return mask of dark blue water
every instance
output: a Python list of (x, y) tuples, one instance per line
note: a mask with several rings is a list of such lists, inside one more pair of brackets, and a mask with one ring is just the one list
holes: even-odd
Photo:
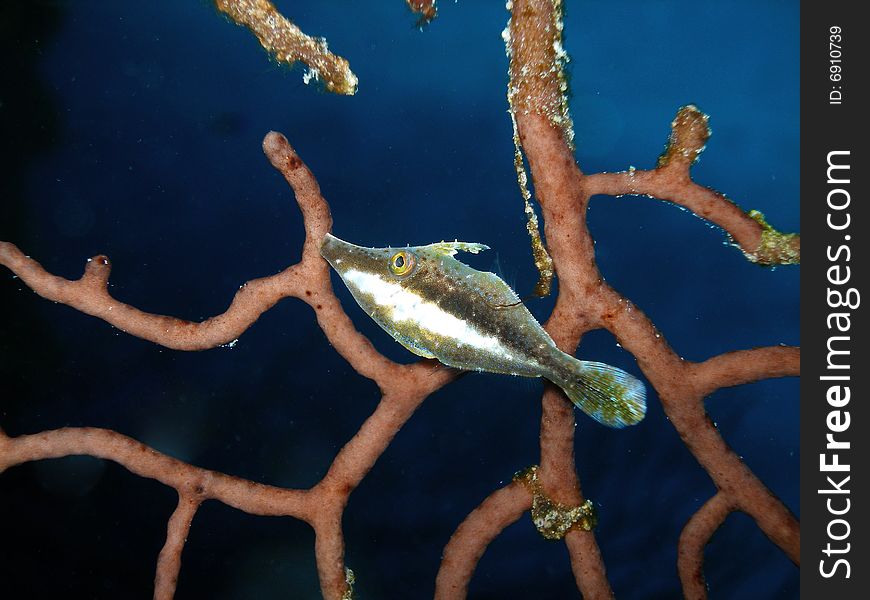
[[(163, 2), (12, 2), (0, 9), (7, 65), (2, 69), (3, 197), (0, 239), (9, 239), (57, 274), (77, 278), (87, 257), (104, 252), (113, 259), (112, 294), (145, 310), (198, 320), (222, 312), (243, 281), (276, 272), (299, 259), (303, 232), (292, 193), (260, 152), (261, 139), (269, 129), (284, 132), (316, 175), (333, 211), (336, 235), (364, 245), (417, 244), (456, 238), (489, 244), (494, 250), (468, 260), (475, 268), (496, 269), (524, 295), (536, 280), (512, 163), (513, 149), (505, 96), (507, 62), (500, 34), (508, 18), (502, 2), (443, 2), (437, 22), (421, 33), (401, 1), (278, 3), (308, 33), (328, 36), (330, 47), (349, 59), (361, 82), (356, 97), (336, 97), (302, 84), (302, 69), (286, 70), (269, 61), (249, 33), (226, 22), (206, 1)], [(134, 339), (92, 318), (36, 297), (6, 271), (0, 284), (6, 315), (0, 333), (0, 423), (11, 435), (70, 425), (111, 427), (185, 461), (267, 483), (301, 488), (314, 484), (378, 402), (377, 387), (354, 373), (325, 341), (308, 306), (289, 299), (268, 312), (231, 348), (183, 354)], [(798, 2), (568, 2), (566, 34), (578, 160), (586, 172), (653, 166), (678, 106), (693, 102), (710, 115), (713, 134), (694, 176), (787, 231), (798, 229)], [(431, 598), (442, 548), (463, 517), (518, 470), (537, 462), (541, 382), (473, 373), (427, 399), (352, 497), (344, 520), (348, 564), (356, 573), (361, 598)], [(687, 212), (648, 198), (593, 198), (589, 218), (603, 275), (651, 317), (680, 355), (697, 361), (730, 349), (798, 342), (798, 268), (763, 269), (747, 262), (717, 231)], [(18, 467), (0, 476), (0, 578), (7, 597), (149, 597), (153, 568), (175, 500), (173, 491), (95, 459), (75, 458)], [(677, 597), (676, 544), (681, 527), (715, 489), (681, 442), (653, 396), (646, 421), (631, 430), (612, 431), (579, 415), (576, 450), (583, 490), (600, 506), (598, 538), (615, 592), (620, 599)], [(312, 531), (299, 521), (249, 516), (209, 502), (196, 516), (184, 556), (178, 598), (317, 598)], [(798, 382), (789, 378), (719, 391), (706, 404), (726, 440), (798, 515)], [(568, 598), (577, 596), (563, 544), (543, 541), (526, 518), (502, 533), (483, 557), (471, 585), (472, 598)], [(798, 570), (743, 515), (733, 515), (712, 539), (706, 570), (713, 598), (796, 598)], [(414, 358), (365, 317), (343, 287), (337, 291), (353, 321), (384, 354), (407, 363)], [(639, 372), (633, 359), (605, 332), (587, 335), (578, 355)], [(543, 320), (553, 299), (530, 306)]]

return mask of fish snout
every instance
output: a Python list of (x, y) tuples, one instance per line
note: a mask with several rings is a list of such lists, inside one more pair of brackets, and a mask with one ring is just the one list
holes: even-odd
[(340, 272), (338, 265), (337, 260), (347, 255), (354, 245), (338, 238), (329, 233), (324, 236), (321, 244), (320, 251), (321, 256), (328, 261), (333, 268)]

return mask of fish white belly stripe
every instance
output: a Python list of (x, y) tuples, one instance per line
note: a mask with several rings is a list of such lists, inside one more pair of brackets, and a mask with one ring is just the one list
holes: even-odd
[(507, 350), (496, 337), (482, 334), (467, 322), (444, 311), (433, 303), (424, 300), (421, 296), (405, 289), (396, 282), (387, 281), (376, 275), (352, 269), (344, 272), (344, 279), (364, 294), (368, 295), (377, 305), (391, 308), (390, 319), (397, 321), (412, 321), (422, 328), (436, 334), (479, 349), (506, 354)]

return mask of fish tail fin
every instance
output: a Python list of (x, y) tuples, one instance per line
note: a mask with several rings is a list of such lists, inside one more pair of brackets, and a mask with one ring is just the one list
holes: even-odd
[(645, 387), (641, 381), (632, 375), (620, 369), (604, 363), (589, 361), (580, 361), (571, 357), (571, 367), (561, 379), (553, 382), (562, 388), (573, 403), (589, 416), (606, 426), (618, 428), (636, 424), (644, 418), (646, 412)]

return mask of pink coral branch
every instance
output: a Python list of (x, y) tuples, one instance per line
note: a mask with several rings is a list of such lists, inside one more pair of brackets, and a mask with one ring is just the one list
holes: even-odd
[(436, 579), (435, 599), (440, 600), (459, 600), (466, 597), (469, 583), (474, 573), (477, 564), (488, 546), (504, 529), (518, 520), (531, 506), (531, 498), (527, 490), (516, 483), (512, 483), (494, 492), (469, 514), (452, 535), (442, 554), (442, 562)]
[(572, 571), (576, 585), (583, 597), (592, 600), (605, 600), (612, 599), (614, 595), (607, 577), (602, 555), (593, 532), (587, 531), (572, 530), (565, 536), (565, 542), (570, 558)]
[(685, 598), (689, 600), (705, 600), (707, 596), (707, 588), (703, 573), (703, 557), (704, 549), (715, 532), (734, 509), (727, 496), (721, 493), (717, 493), (700, 508), (690, 519), (685, 526), (679, 538), (678, 551), (678, 570), (682, 585)]
[(682, 359), (673, 352), (650, 320), (638, 309), (607, 286), (603, 291), (604, 322), (626, 349), (636, 357), (639, 365), (658, 393), (666, 414), (686, 445), (720, 490), (745, 512), (753, 517), (763, 532), (797, 564), (799, 560), (799, 524), (791, 513), (752, 472), (725, 442), (704, 409), (703, 397), (730, 382), (730, 377), (737, 374), (737, 381), (747, 382), (765, 378), (797, 374), (799, 350), (792, 348), (768, 348), (726, 354), (697, 365)]
[(615, 173), (599, 173), (588, 176), (587, 183), (590, 195), (602, 194), (612, 196), (620, 196), (630, 194), (647, 195), (679, 205), (690, 210), (695, 214), (717, 225), (730, 234), (736, 243), (745, 251), (751, 252), (757, 249), (761, 239), (762, 227), (735, 204), (722, 194), (686, 179), (687, 171), (674, 162), (672, 167), (648, 170), (627, 171)]
[[(726, 444), (703, 409), (703, 396), (728, 383), (737, 372), (736, 383), (796, 373), (797, 350), (763, 349), (718, 357), (696, 367), (678, 357), (648, 317), (604, 282), (596, 265), (592, 239), (586, 226), (585, 213), (591, 193), (628, 193), (633, 190), (614, 186), (612, 178), (584, 175), (573, 159), (563, 119), (552, 111), (561, 81), (551, 74), (554, 69), (524, 70), (524, 65), (553, 64), (551, 45), (543, 32), (552, 31), (554, 4), (551, 0), (516, 0), (511, 23), (511, 82), (517, 86), (516, 96), (524, 99), (516, 115), (520, 142), (527, 157), (546, 226), (545, 233), (560, 282), (560, 295), (546, 328), (565, 351), (573, 350), (583, 332), (592, 327), (606, 327), (637, 358), (639, 366), (658, 392), (666, 412), (682, 439), (725, 496), (755, 519), (761, 529), (794, 561), (798, 562), (799, 534), (797, 522), (785, 506), (765, 487)], [(720, 195), (695, 185), (688, 171), (709, 136), (705, 116), (692, 107), (685, 107), (674, 120), (668, 148), (652, 178), (657, 177), (658, 192), (719, 223), (725, 224), (747, 253), (758, 253), (762, 238), (762, 226)], [(569, 429), (568, 415), (549, 420), (548, 429)], [(554, 494), (560, 489), (542, 469), (543, 486)], [(563, 439), (561, 455), (564, 462), (574, 462)], [(608, 593), (602, 583), (591, 592), (598, 597)], [(618, 182), (629, 184), (634, 176), (627, 174)], [(593, 573), (604, 573), (603, 566), (597, 565)]]
[(588, 176), (584, 182), (587, 195), (605, 194), (612, 196), (631, 194), (646, 195), (668, 201), (688, 209), (697, 215), (721, 227), (748, 258), (760, 264), (767, 265), (800, 263), (800, 236), (796, 234), (781, 235), (765, 223), (760, 213), (746, 213), (722, 193), (695, 183), (689, 173), (690, 168), (704, 148), (710, 134), (706, 116), (692, 105), (681, 108), (672, 124), (672, 130), (665, 153), (660, 157), (657, 169), (640, 171), (634, 169), (617, 173), (600, 173)]
[(0, 436), (0, 472), (16, 465), (39, 460), (76, 455), (86, 455), (114, 461), (136, 475), (156, 480), (183, 493), (188, 489), (203, 499), (214, 499), (251, 514), (292, 516), (309, 521), (313, 506), (308, 492), (273, 487), (193, 466), (163, 454), (133, 439), (113, 431), (95, 428), (64, 428), (16, 437)]
[(256, 321), (260, 315), (282, 299), (293, 296), (301, 299), (315, 309), (320, 326), (336, 350), (361, 374), (384, 384), (399, 366), (380, 355), (368, 341), (357, 332), (332, 292), (327, 264), (319, 256), (320, 242), (332, 223), (329, 208), (313, 175), (282, 135), (272, 132), (266, 136), (262, 147), (270, 161), (284, 176), (293, 189), (303, 215), (306, 234), (301, 261), (278, 274), (250, 281), (240, 287), (226, 312), (198, 323), (167, 316), (147, 313), (112, 298), (107, 288), (111, 267), (107, 256), (96, 256), (88, 261), (84, 275), (78, 280), (72, 281), (47, 273), (38, 262), (24, 255), (14, 244), (0, 241), (0, 261), (40, 296), (97, 317), (130, 334), (176, 350), (202, 350), (216, 347), (236, 339)]
[(180, 494), (178, 504), (169, 521), (167, 528), (167, 539), (158, 557), (154, 588), (154, 600), (170, 600), (174, 597), (181, 566), (181, 558), (183, 550), (192, 521), (202, 501), (195, 492), (193, 494), (185, 493)]
[(344, 562), (344, 540), (341, 525), (342, 512), (346, 503), (346, 496), (330, 497), (324, 494), (324, 500), (332, 503), (324, 506), (318, 513), (314, 523), (315, 531), (315, 555), (317, 559), (317, 568), (322, 592), (325, 598), (344, 598), (347, 587), (347, 580)]
[[(323, 480), (308, 491), (292, 490), (263, 485), (192, 466), (162, 454), (114, 431), (85, 428), (70, 428), (14, 438), (0, 435), (0, 470), (29, 461), (81, 454), (114, 460), (140, 476), (156, 479), (180, 492), (180, 503), (168, 526), (167, 542), (159, 561), (155, 593), (162, 597), (171, 597), (183, 546), (195, 508), (191, 503), (213, 498), (251, 514), (293, 516), (314, 526), (317, 538), (315, 550), (324, 597), (339, 600), (347, 590), (343, 561), (344, 545), (340, 519), (350, 494), (375, 463), (400, 428), (427, 396), (456, 377), (458, 372), (428, 360), (412, 365), (399, 365), (380, 355), (366, 338), (356, 331), (331, 289), (327, 265), (319, 256), (320, 241), (331, 225), (330, 209), (321, 195), (316, 180), (283, 136), (272, 132), (264, 140), (264, 153), (293, 187), (305, 221), (306, 237), (302, 261), (280, 274), (245, 285), (227, 312), (199, 324), (147, 313), (117, 302), (106, 293), (107, 263), (102, 263), (76, 282), (53, 276), (9, 243), (0, 245), (0, 260), (41, 295), (103, 318), (116, 326), (166, 346), (181, 349), (202, 349), (226, 341), (227, 333), (214, 334), (223, 327), (237, 335), (280, 298), (295, 295), (311, 305), (327, 338), (356, 371), (376, 381), (385, 393), (374, 412), (338, 454)], [(89, 310), (108, 304), (118, 310)]]
[(692, 365), (691, 374), (701, 395), (706, 396), (718, 389), (751, 383), (762, 379), (800, 375), (800, 347), (777, 346), (729, 352), (711, 358), (703, 362)]
[(195, 323), (172, 317), (147, 313), (114, 299), (107, 290), (111, 264), (106, 256), (98, 255), (88, 260), (84, 273), (80, 279), (72, 281), (50, 274), (36, 261), (26, 256), (13, 244), (0, 241), (0, 262), (12, 271), (39, 295), (51, 301), (68, 305), (82, 312), (99, 318), (127, 333), (176, 350), (203, 350), (231, 342), (253, 324), (261, 314), (282, 298), (291, 295), (290, 289), (298, 286), (298, 271), (290, 269), (271, 277), (251, 281), (240, 288), (226, 312), (201, 323)]

